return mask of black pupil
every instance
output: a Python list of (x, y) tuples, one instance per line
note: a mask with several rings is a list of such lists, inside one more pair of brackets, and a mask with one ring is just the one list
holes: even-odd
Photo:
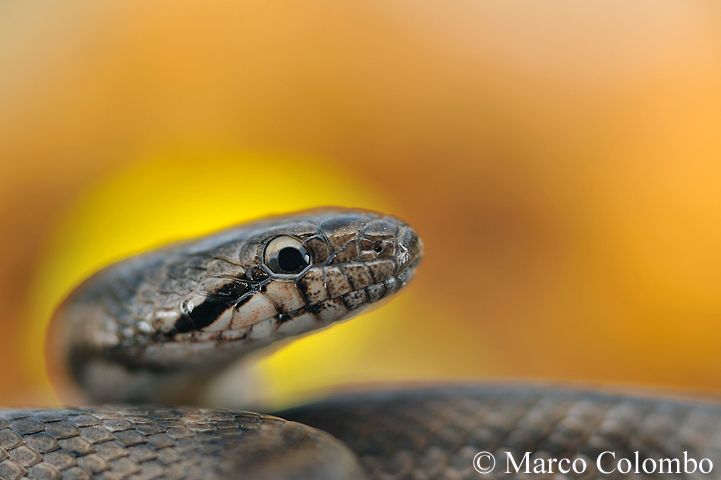
[(307, 266), (307, 262), (302, 252), (296, 248), (290, 247), (284, 247), (278, 253), (278, 265), (282, 271), (292, 273), (297, 273)]

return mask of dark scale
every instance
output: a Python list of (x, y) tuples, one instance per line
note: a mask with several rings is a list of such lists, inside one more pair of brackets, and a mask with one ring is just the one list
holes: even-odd
[(238, 299), (251, 290), (250, 286), (244, 282), (232, 280), (222, 285), (214, 292), (210, 295), (214, 295), (226, 297), (233, 297), (234, 299)]
[(181, 309), (182, 314), (175, 324), (176, 333), (184, 333), (196, 330), (200, 330), (210, 325), (217, 320), (224, 311), (235, 306), (240, 298), (251, 290), (250, 286), (246, 283), (233, 280), (229, 280), (206, 298), (203, 302), (191, 308), (187, 303), (183, 302)]

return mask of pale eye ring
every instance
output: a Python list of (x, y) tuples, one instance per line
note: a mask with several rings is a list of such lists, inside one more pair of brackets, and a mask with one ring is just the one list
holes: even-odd
[(280, 236), (271, 240), (264, 249), (264, 263), (273, 273), (281, 275), (290, 275), (297, 274), (306, 269), (311, 262), (310, 254), (299, 240), (293, 237), (287, 236)]

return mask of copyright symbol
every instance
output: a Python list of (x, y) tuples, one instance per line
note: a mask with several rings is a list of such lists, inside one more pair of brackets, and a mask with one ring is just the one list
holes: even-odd
[(496, 462), (494, 456), (490, 453), (486, 451), (481, 451), (476, 454), (473, 459), (473, 466), (476, 471), (481, 474), (487, 474), (493, 471)]

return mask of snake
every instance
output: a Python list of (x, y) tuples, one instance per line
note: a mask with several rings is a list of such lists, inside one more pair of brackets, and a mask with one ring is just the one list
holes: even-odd
[[(533, 383), (445, 382), (353, 388), (280, 410), (261, 413), (199, 404), (212, 383), (234, 366), (292, 339), (338, 323), (397, 293), (411, 281), (423, 255), (423, 243), (411, 226), (394, 216), (358, 209), (327, 208), (266, 218), (131, 257), (100, 270), (73, 290), (54, 312), (48, 334), (47, 369), (78, 406), (59, 408), (25, 408), (0, 411), (0, 479), (417, 479), (540, 478), (720, 478), (718, 461), (721, 450), (721, 405), (708, 400)], [(445, 252), (458, 269), (467, 268), (458, 252)], [(443, 288), (453, 288), (454, 278), (436, 279)], [(586, 465), (584, 472), (568, 471), (568, 465)], [(428, 355), (435, 355), (433, 344), (428, 346)]]

